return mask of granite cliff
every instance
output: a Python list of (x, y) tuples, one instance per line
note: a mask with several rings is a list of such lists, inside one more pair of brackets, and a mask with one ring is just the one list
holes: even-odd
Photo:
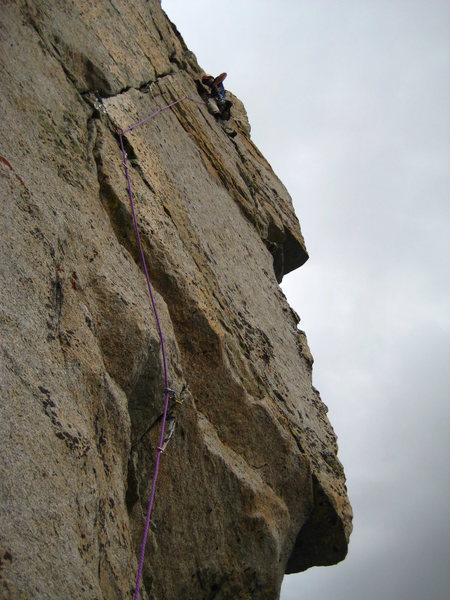
[[(130, 599), (133, 590), (163, 406), (164, 386), (159, 336), (149, 301), (132, 222), (117, 131), (184, 96), (205, 100), (199, 65), (156, 0), (43, 1), (3, 1), (0, 6), (2, 120), (0, 125), (2, 397), (1, 402), (0, 584), (1, 598), (90, 599)], [(162, 461), (144, 568), (142, 599), (277, 599), (283, 574), (336, 563), (346, 556), (352, 518), (335, 437), (318, 392), (312, 385), (312, 359), (305, 336), (278, 285), (284, 274), (304, 264), (307, 252), (289, 194), (251, 140), (249, 123), (242, 103), (233, 96), (232, 138), (202, 104), (187, 99), (124, 136), (138, 219), (166, 345), (171, 388), (178, 390), (187, 385), (184, 402), (177, 410), (177, 427)]]

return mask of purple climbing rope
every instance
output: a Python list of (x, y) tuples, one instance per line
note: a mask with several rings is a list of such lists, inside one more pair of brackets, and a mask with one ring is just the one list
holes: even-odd
[(160, 339), (163, 361), (165, 385), (166, 389), (162, 422), (154, 472), (143, 537), (141, 548), (139, 565), (136, 582), (134, 600), (138, 599), (142, 574), (146, 543), (148, 536), (151, 515), (156, 488), (156, 482), (158, 474), (161, 454), (161, 448), (163, 443), (166, 419), (167, 415), (169, 398), (168, 385), (168, 373), (164, 339), (155, 301), (146, 263), (135, 212), (131, 183), (129, 175), (126, 154), (123, 142), (123, 136), (122, 132), (119, 136), (124, 164), (131, 210), (142, 263), (155, 318)]
[(140, 554), (139, 564), (134, 595), (134, 600), (138, 600), (142, 576), (145, 551), (149, 531), (150, 521), (154, 500), (160, 460), (163, 444), (170, 392), (169, 387), (167, 362), (164, 339), (148, 271), (142, 244), (135, 211), (132, 188), (130, 179), (126, 153), (124, 148), (123, 135), (144, 124), (162, 112), (174, 106), (187, 99), (204, 106), (204, 102), (188, 96), (183, 97), (165, 106), (161, 107), (143, 119), (123, 130), (119, 133), (119, 137), (125, 171), (129, 199), (135, 231), (148, 290), (156, 322), (161, 345), (164, 372), (165, 388), (165, 396), (163, 414), (152, 484)]
[(196, 99), (189, 96), (184, 96), (169, 104), (159, 108), (158, 109), (141, 120), (133, 124), (127, 128), (122, 131), (121, 136), (144, 124), (155, 117), (160, 113), (178, 104), (187, 99), (204, 106), (204, 102)]

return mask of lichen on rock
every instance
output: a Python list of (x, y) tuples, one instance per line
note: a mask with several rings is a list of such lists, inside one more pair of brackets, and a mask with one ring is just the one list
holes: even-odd
[(284, 274), (306, 262), (307, 252), (289, 194), (251, 140), (248, 119), (242, 103), (234, 97), (233, 139), (201, 103), (200, 67), (157, 1), (73, 2), (4, 2), (0, 26), (2, 101), (0, 152), (2, 211), (1, 313), (2, 339), (0, 586), (2, 597), (84, 598), (116, 599), (132, 596), (162, 413), (164, 385), (159, 337), (149, 301), (133, 228), (117, 132), (183, 96), (192, 97), (124, 135), (140, 230), (166, 343), (171, 387), (179, 391), (186, 383), (189, 391), (178, 412), (176, 430), (162, 461), (145, 562), (142, 597), (158, 599), (198, 598), (271, 600), (278, 597), (283, 574), (344, 559), (351, 530), (351, 512), (335, 437), (319, 394), (312, 385), (312, 358), (305, 335), (278, 285)]

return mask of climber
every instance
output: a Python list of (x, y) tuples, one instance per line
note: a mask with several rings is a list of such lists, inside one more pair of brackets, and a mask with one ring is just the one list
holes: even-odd
[(227, 77), (227, 73), (223, 73), (215, 78), (209, 74), (204, 74), (202, 77), (202, 83), (208, 87), (210, 91), (210, 96), (208, 99), (208, 107), (213, 114), (221, 117), (222, 120), (229, 120), (231, 115), (230, 110), (232, 103), (226, 100), (226, 91), (223, 84), (224, 79)]
[(233, 137), (236, 135), (236, 132), (230, 128), (226, 126), (226, 121), (230, 120), (232, 102), (226, 99), (226, 91), (223, 84), (224, 79), (227, 77), (227, 73), (223, 73), (214, 78), (211, 74), (204, 74), (202, 77), (202, 83), (207, 86), (210, 92), (210, 95), (207, 101), (208, 108), (213, 115), (218, 117), (225, 127), (225, 131)]

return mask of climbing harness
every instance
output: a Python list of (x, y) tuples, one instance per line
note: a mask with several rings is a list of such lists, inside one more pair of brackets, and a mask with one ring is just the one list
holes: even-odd
[[(142, 575), (146, 544), (148, 537), (151, 515), (153, 506), (160, 460), (161, 455), (165, 450), (174, 432), (176, 424), (169, 411), (169, 399), (173, 399), (177, 404), (182, 402), (181, 398), (177, 398), (176, 393), (169, 387), (167, 362), (164, 339), (148, 271), (135, 212), (135, 208), (126, 152), (124, 145), (123, 136), (146, 123), (162, 112), (177, 105), (185, 100), (189, 100), (197, 104), (204, 105), (204, 102), (188, 96), (184, 96), (158, 109), (141, 120), (124, 129), (118, 131), (124, 166), (128, 193), (133, 222), (146, 281), (160, 340), (162, 354), (165, 386), (165, 393), (164, 406), (154, 472), (143, 537), (141, 547), (139, 564), (134, 595), (134, 600), (138, 600)], [(168, 424), (168, 432), (165, 434), (166, 420)]]

